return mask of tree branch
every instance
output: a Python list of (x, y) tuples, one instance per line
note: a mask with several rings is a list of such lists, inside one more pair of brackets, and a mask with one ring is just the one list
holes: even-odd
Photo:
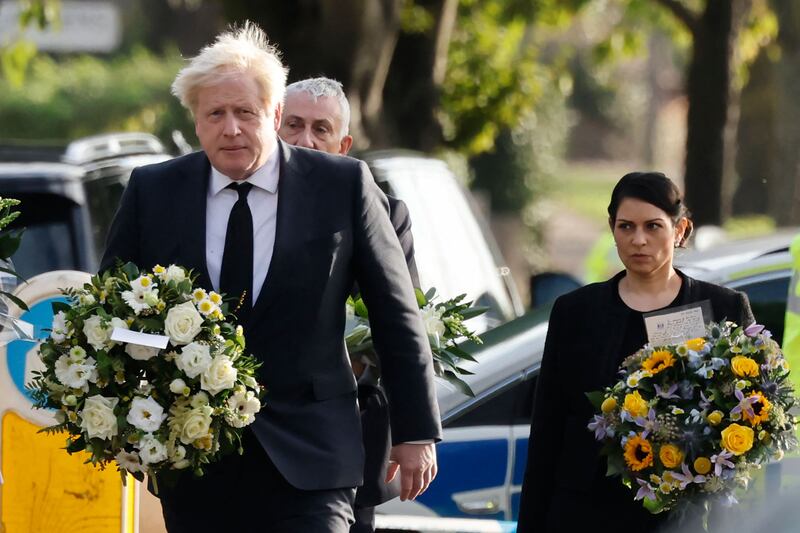
[[(680, 21), (685, 25), (690, 32), (696, 33), (699, 17), (691, 10), (679, 0), (655, 0), (655, 2), (660, 4), (667, 9)], [(711, 2), (716, 0), (707, 0)]]

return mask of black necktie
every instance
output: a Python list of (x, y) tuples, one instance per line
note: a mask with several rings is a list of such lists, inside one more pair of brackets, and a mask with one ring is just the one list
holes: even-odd
[(252, 306), (254, 252), (252, 215), (247, 202), (247, 196), (252, 187), (251, 183), (232, 183), (226, 187), (235, 190), (239, 196), (230, 213), (228, 221), (220, 275), (220, 291), (231, 297), (237, 298), (238, 302), (231, 302), (232, 310), (237, 316), (237, 322), (242, 323), (246, 321)]

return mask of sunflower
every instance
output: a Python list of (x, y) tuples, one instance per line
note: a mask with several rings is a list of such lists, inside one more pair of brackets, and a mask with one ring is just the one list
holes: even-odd
[(626, 440), (624, 455), (625, 460), (629, 467), (634, 471), (639, 471), (653, 465), (653, 455), (652, 446), (650, 442), (639, 435), (635, 435)]
[(653, 352), (651, 356), (642, 363), (642, 368), (654, 375), (669, 367), (673, 366), (675, 362), (675, 359), (671, 352), (664, 350), (658, 350)]
[(750, 397), (757, 396), (758, 400), (754, 403), (751, 406), (754, 415), (752, 416), (745, 410), (742, 411), (742, 417), (754, 427), (768, 419), (771, 407), (771, 403), (769, 401), (759, 390), (755, 392), (751, 393)]

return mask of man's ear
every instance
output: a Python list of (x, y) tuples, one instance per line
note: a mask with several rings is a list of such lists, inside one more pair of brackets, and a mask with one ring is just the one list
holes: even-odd
[(342, 155), (347, 155), (352, 145), (353, 139), (351, 135), (346, 135), (341, 139), (340, 143), (339, 154)]
[(281, 125), (282, 111), (282, 103), (278, 103), (275, 108), (274, 115), (274, 127), (275, 131), (278, 131)]

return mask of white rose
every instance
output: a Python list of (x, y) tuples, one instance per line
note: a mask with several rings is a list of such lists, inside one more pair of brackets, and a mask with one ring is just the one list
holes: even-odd
[(175, 359), (176, 366), (185, 373), (188, 377), (193, 379), (207, 370), (212, 363), (209, 346), (193, 342), (183, 348), (181, 352)]
[(103, 326), (101, 317), (97, 315), (94, 315), (84, 321), (83, 333), (87, 338), (87, 342), (96, 350), (101, 350), (105, 348), (109, 338), (108, 330)]
[(255, 415), (260, 410), (261, 406), (260, 402), (252, 391), (239, 391), (232, 395), (227, 402), (230, 413), (226, 413), (226, 420), (232, 426), (236, 428), (241, 428), (252, 423), (255, 419)]
[(160, 462), (167, 459), (167, 448), (165, 444), (161, 442), (154, 436), (150, 433), (146, 433), (141, 439), (138, 444), (139, 451), (139, 455), (143, 464), (151, 464)]
[(139, 455), (135, 452), (128, 452), (123, 449), (115, 456), (120, 468), (132, 473), (144, 471)]
[(186, 275), (184, 269), (178, 266), (174, 265), (170, 265), (167, 269), (164, 277), (166, 281), (180, 282), (186, 279)]
[(138, 397), (133, 399), (130, 410), (126, 418), (129, 423), (140, 430), (151, 433), (155, 431), (159, 428), (166, 417), (162, 406), (151, 397), (144, 398)]
[(209, 405), (209, 399), (208, 395), (204, 392), (201, 391), (196, 394), (190, 399), (190, 406), (193, 408)]
[(185, 414), (181, 422), (179, 438), (183, 444), (191, 444), (196, 440), (208, 435), (212, 418), (213, 408), (207, 405), (192, 409)]
[(209, 392), (212, 396), (224, 390), (233, 388), (237, 377), (237, 371), (233, 365), (233, 361), (228, 357), (223, 355), (215, 357), (206, 371), (201, 375), (201, 388)]
[(150, 307), (154, 307), (159, 303), (158, 290), (156, 289), (144, 293), (143, 298), (144, 303)]
[(94, 358), (89, 357), (81, 362), (75, 363), (71, 362), (70, 356), (63, 355), (56, 361), (54, 370), (57, 378), (64, 386), (74, 389), (82, 389), (88, 393), (88, 382), (97, 382), (98, 376)]
[(118, 434), (117, 419), (113, 411), (119, 400), (118, 398), (110, 398), (99, 395), (95, 395), (86, 399), (84, 407), (79, 414), (81, 418), (81, 428), (85, 431), (89, 438), (93, 438), (110, 439)]
[(169, 387), (171, 392), (178, 395), (182, 395), (186, 396), (190, 391), (186, 384), (184, 380), (177, 378), (171, 382)]
[(430, 304), (424, 307), (420, 310), (425, 328), (427, 333), (434, 341), (438, 345), (441, 338), (446, 330), (445, 325), (441, 319), (442, 311), (443, 310), (437, 309), (434, 305)]
[(61, 343), (65, 341), (68, 333), (68, 328), (66, 318), (66, 314), (62, 311), (60, 311), (54, 315), (53, 321), (51, 327), (50, 337), (57, 343)]
[(142, 345), (127, 343), (124, 351), (133, 359), (143, 361), (149, 360), (153, 357), (157, 356), (160, 350), (156, 348)]
[(203, 319), (191, 302), (185, 302), (170, 309), (165, 320), (165, 332), (170, 338), (174, 345), (189, 344), (201, 330)]

